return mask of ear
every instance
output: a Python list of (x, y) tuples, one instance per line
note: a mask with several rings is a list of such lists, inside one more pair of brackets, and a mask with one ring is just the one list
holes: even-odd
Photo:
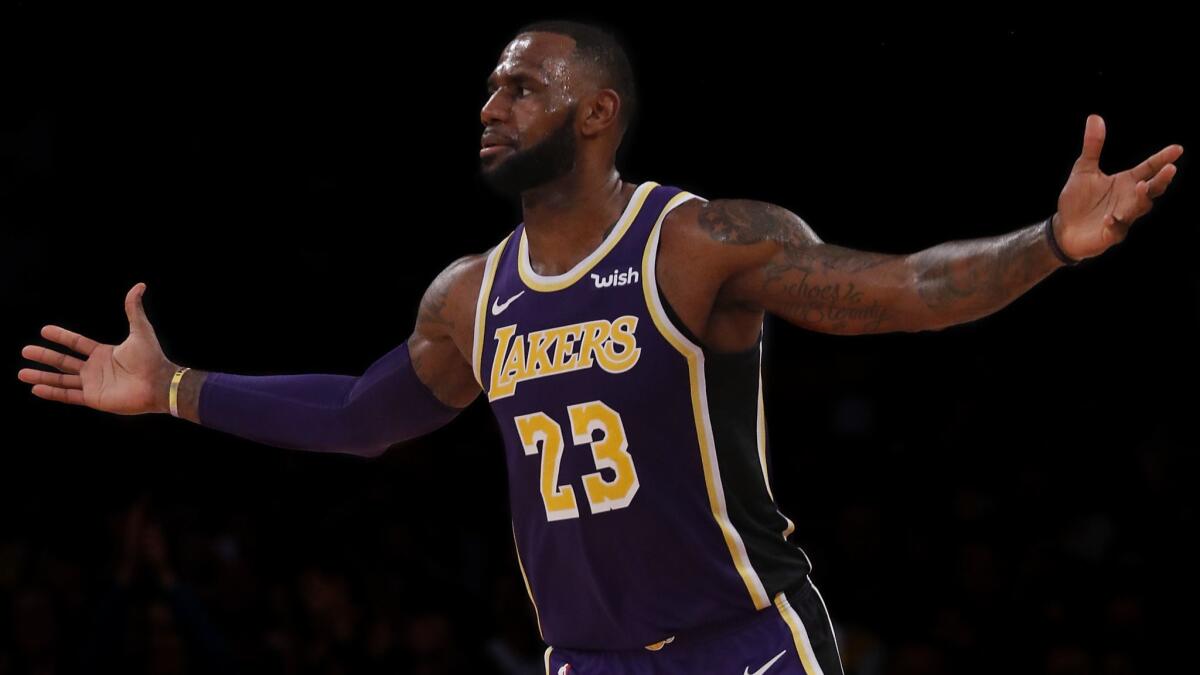
[(595, 137), (608, 133), (610, 128), (616, 130), (619, 126), (619, 116), (621, 108), (620, 97), (614, 89), (598, 89), (582, 97), (577, 110), (577, 121), (579, 125), (581, 135), (585, 137)]

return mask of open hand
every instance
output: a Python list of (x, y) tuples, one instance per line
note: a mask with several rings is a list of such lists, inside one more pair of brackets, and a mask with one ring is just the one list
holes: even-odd
[(1074, 259), (1080, 260), (1098, 255), (1125, 238), (1133, 222), (1151, 210), (1154, 199), (1162, 195), (1178, 170), (1174, 163), (1183, 154), (1183, 146), (1176, 144), (1168, 146), (1131, 169), (1112, 175), (1104, 174), (1099, 167), (1100, 154), (1105, 138), (1105, 123), (1099, 115), (1089, 115), (1086, 122), (1082, 153), (1075, 163), (1058, 200), (1055, 235), (1064, 253)]
[(56, 368), (60, 373), (28, 368), (18, 371), (18, 379), (33, 385), (32, 393), (41, 398), (88, 407), (107, 412), (130, 415), (167, 411), (167, 388), (176, 366), (165, 357), (141, 302), (146, 286), (139, 282), (129, 290), (125, 299), (125, 308), (130, 327), (129, 336), (118, 346), (103, 344), (72, 331), (53, 325), (43, 326), (40, 335), (86, 357), (86, 361), (45, 347), (27, 344), (21, 352), (24, 358)]

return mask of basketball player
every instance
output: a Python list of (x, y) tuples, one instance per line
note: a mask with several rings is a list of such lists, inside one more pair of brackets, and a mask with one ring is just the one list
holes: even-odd
[(823, 242), (806, 222), (784, 207), (756, 201), (704, 198), (668, 184), (623, 181), (613, 162), (636, 105), (632, 73), (623, 51), (604, 31), (566, 21), (528, 25), (506, 47), (488, 80), (490, 95), (482, 109), (481, 171), (489, 186), (520, 201), (524, 219), (489, 251), (455, 260), (428, 286), (411, 337), (358, 377), (335, 375), (244, 376), (180, 368), (164, 356), (141, 303), (145, 284), (136, 284), (125, 297), (131, 335), (119, 346), (101, 344), (58, 326), (45, 326), (42, 336), (86, 356), (86, 361), (42, 347), (26, 346), (23, 356), (62, 371), (20, 370), (35, 396), (122, 414), (169, 411), (194, 422), (281, 447), (371, 455), (446, 424), (483, 391), (498, 421), (505, 446), (515, 549), (543, 641), (546, 673), (713, 673), (834, 675), (843, 672), (832, 625), (803, 550), (789, 539), (794, 523), (776, 508), (770, 475), (760, 368), (765, 313), (810, 330), (842, 335), (940, 329), (995, 313), (1061, 266), (1099, 255), (1118, 243), (1172, 181), (1183, 147), (1169, 145), (1132, 169), (1108, 176), (1097, 166), (1106, 131), (1100, 116), (1088, 116), (1081, 151), (1051, 217), (1001, 236), (945, 243), (907, 256), (852, 250)]

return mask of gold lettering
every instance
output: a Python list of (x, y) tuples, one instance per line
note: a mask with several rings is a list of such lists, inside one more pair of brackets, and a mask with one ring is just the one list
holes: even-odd
[(576, 324), (559, 328), (558, 339), (558, 347), (556, 351), (556, 364), (561, 371), (574, 370), (580, 360), (579, 355), (574, 349), (582, 333), (582, 325)]
[[(633, 315), (625, 315), (611, 322), (603, 319), (533, 331), (525, 335), (516, 335), (516, 324), (497, 328), (493, 336), (497, 344), (492, 364), (489, 392), (489, 400), (496, 400), (513, 394), (518, 383), (525, 380), (591, 367), (595, 363), (608, 372), (616, 373), (628, 370), (637, 362), (641, 350), (637, 347), (635, 334), (638, 318)], [(528, 342), (528, 357), (525, 351)]]
[(493, 365), (491, 373), (489, 391), (489, 400), (494, 400), (512, 394), (515, 388), (515, 381), (504, 377), (502, 369), (508, 350), (509, 345), (516, 330), (516, 324), (496, 328), (494, 336), (498, 346), (493, 357)]
[(528, 377), (535, 377), (550, 374), (553, 370), (553, 364), (549, 354), (549, 348), (552, 342), (550, 331), (536, 331), (529, 334), (528, 340), (530, 348), (528, 371)]
[(592, 366), (594, 354), (600, 350), (604, 341), (608, 339), (611, 327), (609, 322), (605, 320), (596, 320), (585, 323), (583, 330), (583, 337), (580, 347), (580, 368), (587, 368)]
[[(600, 360), (600, 364), (606, 371), (615, 373), (626, 371), (635, 364), (640, 354), (640, 348), (636, 347), (636, 340), (634, 333), (638, 320), (636, 316), (630, 315), (624, 315), (612, 323), (611, 339), (604, 345), (603, 356)], [(615, 345), (619, 345), (623, 348), (619, 354), (614, 348)]]

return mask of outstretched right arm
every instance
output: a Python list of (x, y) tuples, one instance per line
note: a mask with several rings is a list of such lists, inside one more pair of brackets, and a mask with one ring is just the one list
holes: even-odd
[[(468, 256), (455, 261), (435, 279), (423, 297), (416, 325), (409, 339), (376, 361), (360, 376), (321, 374), (256, 376), (189, 370), (184, 375), (178, 389), (178, 415), (200, 424), (277, 447), (376, 456), (395, 443), (420, 436), (446, 424), (480, 393), (468, 359), (475, 298), (482, 272), (483, 256)], [(125, 306), (130, 320), (130, 337), (119, 346), (103, 345), (55, 326), (46, 326), (41, 334), (89, 356), (86, 362), (39, 347), (26, 347), (23, 356), (60, 368), (64, 376), (24, 368), (19, 374), (21, 380), (35, 384), (33, 393), (41, 397), (126, 414), (167, 411), (167, 393), (176, 365), (165, 358), (141, 305), (142, 284), (128, 293)]]

